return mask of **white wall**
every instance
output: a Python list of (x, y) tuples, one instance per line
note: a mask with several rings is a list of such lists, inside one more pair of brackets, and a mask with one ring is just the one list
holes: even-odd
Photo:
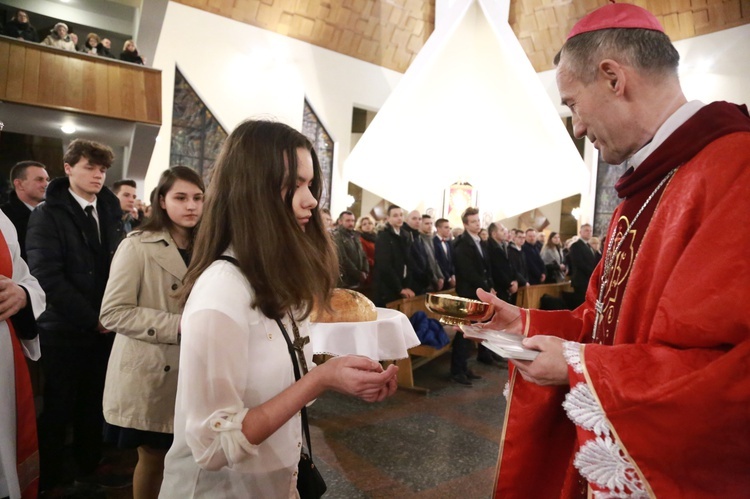
[[(347, 187), (341, 176), (342, 165), (350, 150), (352, 111), (354, 106), (378, 110), (401, 77), (399, 73), (290, 38), (170, 1), (168, 6), (153, 66), (162, 70), (163, 123), (146, 178), (146, 192), (155, 187), (160, 173), (169, 166), (169, 155), (175, 64), (229, 133), (242, 121), (250, 117), (271, 116), (300, 130), (303, 116), (303, 104), (306, 97), (336, 143), (334, 161), (331, 212), (337, 213), (345, 209)], [(196, 26), (209, 36), (197, 36)]]

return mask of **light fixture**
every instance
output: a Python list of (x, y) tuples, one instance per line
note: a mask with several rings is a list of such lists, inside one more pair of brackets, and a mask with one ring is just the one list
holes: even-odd
[(355, 202), (355, 197), (350, 194), (347, 194), (346, 200), (347, 204), (346, 207), (348, 208), (352, 206)]
[(65, 124), (60, 127), (60, 129), (63, 133), (68, 134), (72, 134), (76, 132), (77, 130), (75, 126), (71, 124)]
[(576, 207), (571, 210), (571, 214), (577, 221), (580, 219), (581, 211), (580, 207)]

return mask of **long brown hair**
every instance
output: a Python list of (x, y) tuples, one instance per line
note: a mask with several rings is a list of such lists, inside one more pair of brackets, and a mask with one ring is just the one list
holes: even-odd
[[(189, 167), (180, 165), (176, 165), (162, 172), (157, 187), (152, 191), (151, 198), (151, 214), (137, 230), (144, 232), (159, 232), (165, 230), (171, 231), (174, 225), (167, 212), (161, 205), (160, 201), (165, 198), (177, 180), (182, 180), (193, 184), (199, 188), (204, 193), (206, 188), (200, 175)], [(192, 242), (197, 230), (200, 225), (200, 220), (196, 226), (188, 230), (190, 237), (190, 249), (192, 246)]]
[(298, 307), (302, 313), (301, 318), (307, 317), (314, 302), (327, 304), (330, 292), (336, 283), (338, 272), (336, 252), (325, 229), (317, 207), (312, 210), (312, 216), (304, 231), (300, 229), (294, 214), (292, 201), (297, 185), (297, 149), (302, 148), (310, 152), (313, 161), (314, 175), (311, 190), (316, 199), (320, 200), (322, 185), (320, 164), (309, 140), (293, 128), (278, 122), (249, 120), (239, 125), (227, 139), (217, 160), (204, 205), (203, 221), (196, 237), (193, 255), (182, 289), (182, 301), (186, 301), (198, 277), (231, 245), (243, 273), (254, 289), (253, 307), (259, 308), (265, 316), (275, 319)]

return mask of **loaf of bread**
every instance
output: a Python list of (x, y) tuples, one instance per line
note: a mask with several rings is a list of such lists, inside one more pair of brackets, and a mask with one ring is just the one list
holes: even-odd
[(377, 320), (377, 312), (373, 302), (360, 293), (349, 289), (337, 288), (333, 290), (330, 303), (330, 312), (321, 307), (316, 306), (312, 312), (310, 322), (324, 323), (343, 322), (365, 322)]

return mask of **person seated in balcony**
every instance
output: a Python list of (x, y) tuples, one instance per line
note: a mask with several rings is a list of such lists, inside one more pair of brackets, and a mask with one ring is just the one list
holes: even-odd
[(98, 34), (94, 33), (89, 33), (86, 39), (86, 41), (82, 49), (82, 52), (92, 55), (101, 55), (100, 44), (101, 39)]
[(72, 41), (74, 45), (75, 51), (80, 51), (78, 44), (79, 41), (78, 36), (76, 33), (70, 32), (72, 33), (69, 33), (70, 40)]
[(68, 35), (68, 26), (62, 22), (58, 22), (53, 28), (50, 33), (41, 43), (50, 46), (60, 49), (70, 51), (76, 51), (75, 45)]
[(5, 26), (5, 35), (14, 38), (25, 40), (32, 42), (38, 43), (39, 39), (37, 31), (30, 22), (28, 14), (22, 10), (18, 10), (14, 16)]
[(145, 63), (144, 59), (139, 55), (137, 48), (133, 40), (127, 40), (124, 44), (122, 53), (120, 55), (120, 60), (126, 61), (131, 63), (144, 65)]
[(98, 48), (100, 56), (115, 59), (115, 56), (111, 52), (111, 40), (107, 38), (102, 38)]

